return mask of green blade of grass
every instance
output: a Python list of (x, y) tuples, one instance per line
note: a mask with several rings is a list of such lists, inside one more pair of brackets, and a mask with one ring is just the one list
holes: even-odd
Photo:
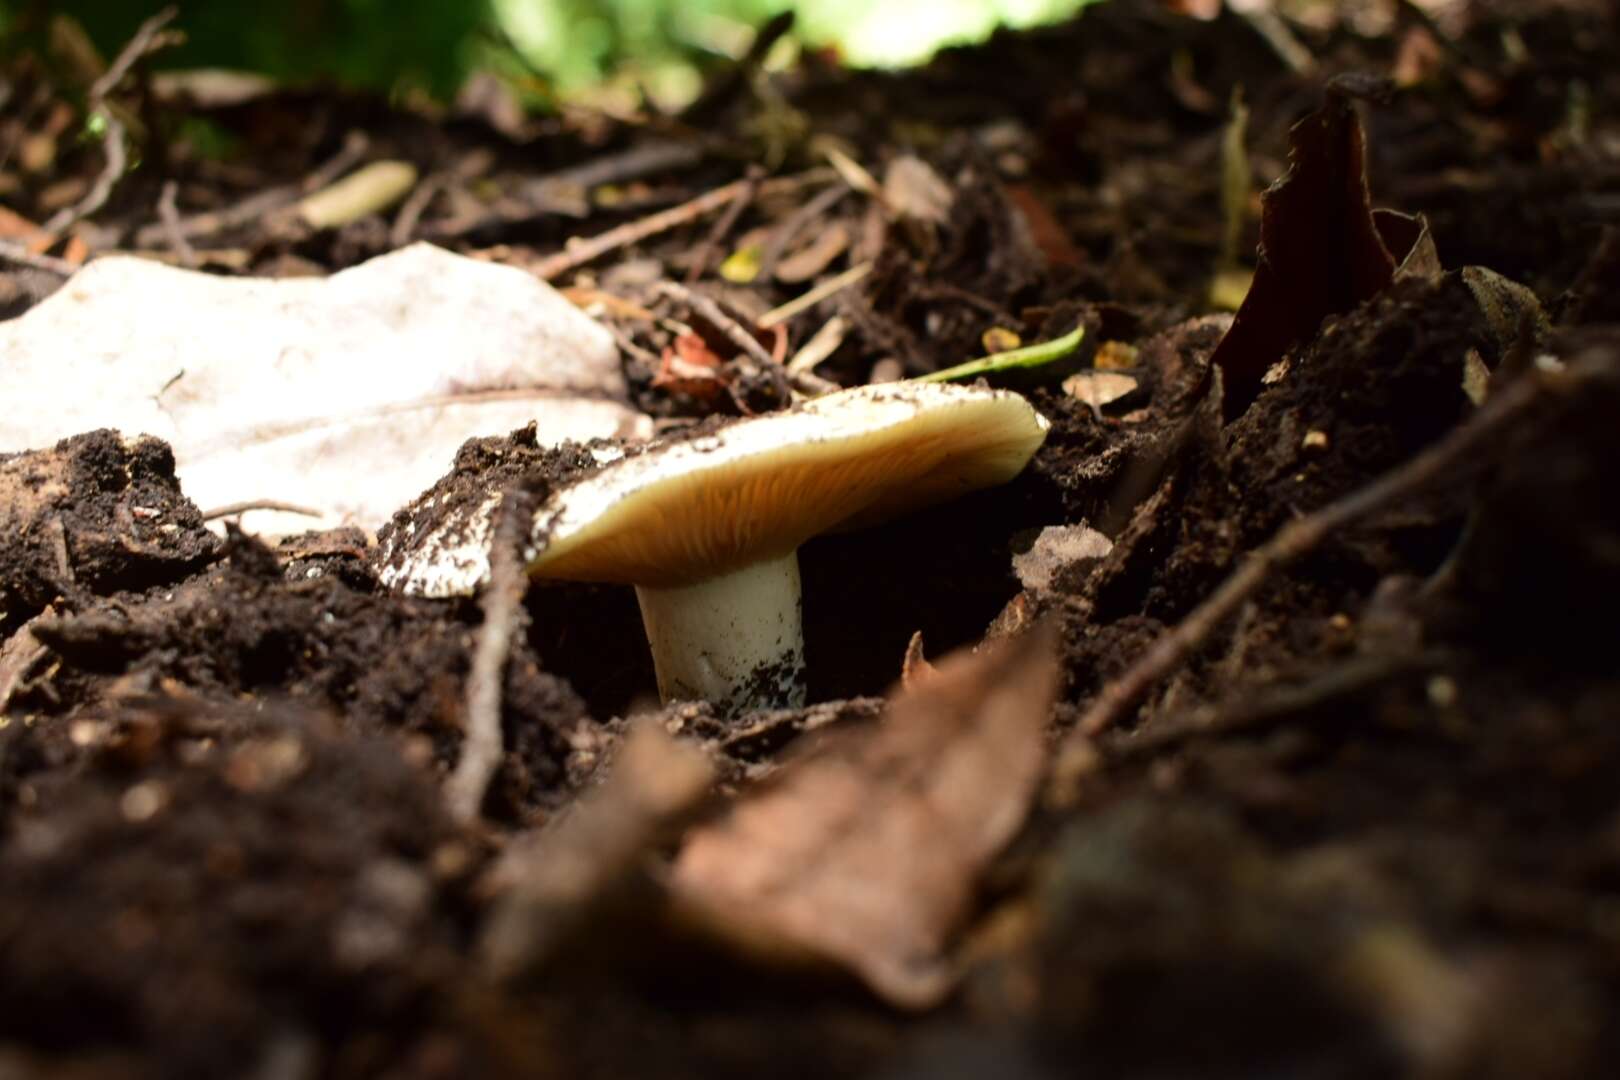
[(1084, 334), (1083, 325), (1068, 334), (1052, 340), (990, 355), (917, 378), (913, 381), (936, 382), (951, 381), (1009, 370), (1038, 367), (1068, 356), (1078, 348)]

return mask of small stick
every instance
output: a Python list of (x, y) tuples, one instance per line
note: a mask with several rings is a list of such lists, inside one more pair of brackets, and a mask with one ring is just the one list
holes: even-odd
[(106, 157), (103, 169), (91, 187), (77, 203), (58, 212), (41, 227), (47, 232), (58, 235), (75, 223), (100, 209), (106, 202), (127, 164), (126, 127), (114, 110), (107, 108), (106, 99), (139, 59), (172, 43), (176, 39), (159, 33), (178, 13), (178, 7), (169, 6), (143, 22), (106, 71), (89, 88), (87, 116), (100, 115), (106, 123), (102, 141)]
[(1167, 676), (1207, 641), (1214, 631), (1278, 571), (1307, 554), (1337, 532), (1393, 502), (1414, 495), (1472, 457), (1483, 457), (1488, 444), (1545, 399), (1553, 388), (1574, 381), (1580, 373), (1573, 367), (1561, 377), (1541, 372), (1528, 373), (1491, 398), (1470, 419), (1402, 465), (1363, 488), (1307, 516), (1289, 522), (1253, 553), (1207, 598), (1175, 627), (1165, 631), (1131, 667), (1102, 689), (1081, 718), (1070, 740), (1086, 740), (1108, 729), (1162, 679)]
[[(680, 205), (616, 227), (588, 239), (576, 238), (569, 241), (564, 251), (548, 257), (531, 267), (531, 271), (543, 280), (550, 281), (567, 272), (589, 263), (606, 254), (694, 221), (724, 207), (755, 181), (745, 178), (716, 188)], [(782, 177), (760, 182), (757, 194), (762, 196), (792, 190), (827, 177), (826, 170), (812, 170), (795, 177)]]
[(283, 512), (312, 517), (323, 517), (323, 511), (277, 500), (263, 499), (237, 502), (220, 506), (202, 513), (201, 518), (206, 521), (242, 514), (251, 511), (266, 510)]
[(521, 625), (527, 580), (522, 550), (528, 527), (532, 500), (517, 490), (508, 490), (498, 508), (490, 555), (490, 578), (482, 599), (484, 622), (478, 638), (467, 683), (464, 734), (459, 761), (444, 790), (451, 817), (466, 825), (477, 820), (489, 783), (499, 764), (503, 751), (501, 716), (504, 675), (514, 635)]
[(0, 260), (63, 277), (70, 277), (80, 268), (71, 262), (54, 256), (32, 253), (24, 245), (8, 240), (0, 239)]
[(607, 319), (598, 319), (599, 323), (604, 326), (615, 339), (620, 348), (651, 371), (656, 371), (659, 364), (659, 357), (636, 343), (627, 332)]
[(693, 285), (704, 275), (715, 251), (732, 229), (756, 196), (763, 173), (755, 166), (749, 170), (745, 185), (717, 221), (695, 255), (685, 279), (687, 285)]
[(53, 515), (47, 525), (58, 572), (62, 581), (69, 587), (77, 587), (77, 580), (67, 542), (65, 524), (60, 515)]
[(848, 326), (844, 317), (835, 315), (819, 328), (788, 362), (786, 366), (790, 374), (795, 375), (811, 372), (842, 345)]
[(710, 298), (673, 282), (662, 282), (655, 286), (655, 291), (683, 303), (718, 329), (763, 371), (769, 373), (782, 401), (789, 399), (789, 381), (786, 371), (753, 335)]
[(449, 183), (452, 174), (444, 171), (432, 173), (418, 184), (403, 203), (391, 226), (389, 242), (393, 248), (405, 247), (414, 236), (421, 217), (433, 200)]
[(760, 255), (759, 276), (760, 280), (768, 280), (790, 244), (813, 222), (818, 221), (835, 207), (851, 190), (847, 183), (839, 183), (824, 190), (795, 210), (780, 227), (775, 230)]
[[(179, 233), (189, 239), (210, 235), (247, 224), (312, 192), (328, 186), (339, 176), (348, 171), (363, 157), (369, 146), (369, 139), (363, 132), (351, 131), (345, 137), (343, 145), (335, 155), (296, 184), (287, 184), (256, 193), (229, 207), (216, 211), (198, 214), (179, 223)], [(136, 232), (137, 246), (144, 248), (154, 247), (168, 239), (167, 228), (162, 223), (143, 227)]]
[(178, 185), (175, 180), (167, 180), (164, 185), (157, 205), (157, 209), (161, 223), (167, 235), (170, 247), (184, 267), (194, 269), (197, 265), (197, 255), (181, 231), (180, 220), (176, 204)]
[(757, 321), (762, 329), (768, 329), (791, 318), (844, 289), (858, 282), (871, 272), (874, 264), (869, 261), (859, 264), (825, 281), (793, 299), (768, 312)]
[(657, 283), (655, 291), (685, 305), (711, 323), (724, 334), (730, 341), (762, 367), (767, 368), (778, 366), (775, 360), (759, 341), (726, 312), (712, 299), (683, 285), (668, 281)]

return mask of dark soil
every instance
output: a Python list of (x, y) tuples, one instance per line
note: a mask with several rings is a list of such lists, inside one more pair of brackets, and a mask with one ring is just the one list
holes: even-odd
[[(651, 1076), (1588, 1077), (1620, 1069), (1620, 697), (1611, 620), (1620, 601), (1620, 125), (1620, 20), (1596, 3), (1471, 4), (1465, 19), (1433, 25), (1408, 4), (1367, 20), (1287, 24), (1315, 62), (1300, 72), (1244, 17), (1200, 21), (1148, 2), (1098, 3), (1068, 26), (997, 38), (907, 74), (846, 74), (810, 57), (763, 100), (734, 79), (695, 125), (549, 117), (506, 131), (466, 108), (431, 117), (333, 93), (278, 94), (219, 109), (146, 100), (155, 150), (78, 233), (87, 248), (166, 250), (154, 208), (164, 180), (176, 179), (183, 219), (305, 177), (361, 129), (371, 158), (407, 157), (445, 185), (416, 222), (372, 218), (326, 233), (262, 214), (193, 242), (206, 269), (267, 274), (340, 269), (413, 238), (535, 269), (571, 236), (597, 234), (737, 179), (762, 159), (784, 175), (821, 167), (828, 138), (877, 175), (906, 154), (924, 160), (953, 195), (943, 219), (888, 215), (872, 197), (815, 179), (754, 197), (720, 237), (705, 216), (557, 277), (618, 332), (636, 401), (674, 439), (771, 405), (771, 384), (713, 333), (714, 379), (673, 383), (659, 371), (672, 332), (632, 308), (692, 321), (654, 282), (686, 279), (745, 321), (866, 260), (871, 274), (785, 323), (789, 355), (836, 315), (846, 335), (816, 373), (841, 385), (938, 370), (982, 353), (992, 328), (1039, 341), (1085, 325), (1082, 352), (1054, 366), (998, 375), (1053, 422), (1045, 447), (1015, 481), (871, 530), (816, 538), (801, 550), (811, 707), (720, 722), (701, 704), (659, 708), (634, 593), (618, 587), (536, 583), (502, 683), (503, 754), (476, 826), (453, 822), (440, 790), (461, 756), (467, 682), (483, 619), (478, 601), (407, 598), (382, 587), (375, 540), (353, 530), (264, 541), (208, 532), (161, 442), (96, 431), (0, 461), (0, 1076)], [(916, 1015), (887, 1006), (843, 976), (788, 971), (687, 938), (628, 901), (583, 912), (558, 961), (527, 978), (493, 978), (483, 935), (503, 897), (499, 859), (566, 814), (605, 773), (631, 714), (650, 713), (717, 762), (723, 798), (768, 770), (804, 730), (872, 723), (917, 631), (930, 657), (1025, 629), (1044, 616), (1062, 626), (1064, 684), (1050, 727), (1059, 783), (981, 884), (982, 912), (960, 939), (961, 986), (942, 1007)], [(1397, 76), (1387, 102), (1360, 104), (1373, 204), (1425, 215), (1446, 273), (1403, 273), (1291, 343), (1235, 416), (1211, 359), (1231, 320), (1207, 300), (1222, 245), (1222, 138), (1235, 89), (1248, 104), (1246, 171), (1256, 192), (1287, 169), (1290, 130), (1343, 72)], [(1585, 374), (1426, 491), (1365, 516), (1282, 569), (1113, 728), (1083, 741), (1072, 730), (1093, 699), (1282, 527), (1357, 492), (1480, 415), (1469, 381), (1490, 370), (1490, 393), (1559, 366)], [(403, 508), (391, 531), (516, 484), (541, 494), (596, 466), (587, 448), (538, 449), (532, 429), (469, 442), (429, 509)], [(1112, 553), (1026, 589), (1011, 564), (1044, 527), (1085, 522), (1113, 539)], [(64, 145), (46, 170), (15, 175), (10, 205), (32, 222), (100, 168), (95, 153)], [(1464, 266), (1487, 266), (1534, 291), (1547, 325), (1484, 304)], [(0, 138), (17, 139), (42, 121), (16, 103), (69, 97), (23, 56)], [(1139, 381), (1133, 396), (1097, 409), (1061, 388), (1074, 371), (1122, 367)], [(227, 167), (185, 149), (188, 115), (241, 137), (245, 156)], [(56, 282), (0, 260), (8, 318)], [(770, 257), (752, 282), (720, 277), (727, 254), (753, 244)], [(644, 169), (632, 152), (675, 140), (692, 153)], [(588, 165), (594, 177), (565, 214), (557, 181)], [(1238, 250), (1253, 253), (1260, 220), (1249, 208)]]

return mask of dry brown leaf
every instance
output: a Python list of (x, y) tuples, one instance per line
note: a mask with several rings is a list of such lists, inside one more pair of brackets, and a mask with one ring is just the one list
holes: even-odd
[[(1262, 195), (1261, 243), (1254, 281), (1212, 360), (1223, 376), (1228, 418), (1241, 413), (1259, 392), (1265, 372), (1294, 344), (1311, 338), (1326, 316), (1347, 310), (1387, 288), (1406, 252), (1393, 252), (1372, 205), (1367, 179), (1365, 135), (1353, 102), (1356, 97), (1381, 92), (1383, 84), (1358, 76), (1341, 76), (1329, 82), (1323, 106), (1290, 129), (1290, 169)], [(1411, 229), (1395, 229), (1412, 242), (1418, 235)]]
[(827, 228), (818, 232), (810, 242), (792, 254), (785, 257), (778, 262), (772, 274), (779, 281), (791, 284), (808, 281), (824, 271), (834, 260), (848, 249), (851, 241), (850, 230), (844, 224), (835, 222)]
[(1130, 375), (1108, 371), (1083, 370), (1071, 376), (1063, 382), (1062, 389), (1071, 396), (1091, 407), (1094, 412), (1135, 392), (1138, 386), (1138, 380)]
[(930, 165), (915, 156), (905, 155), (891, 161), (885, 173), (883, 187), (884, 200), (897, 215), (934, 225), (942, 225), (947, 221), (955, 196), (953, 189)]
[(892, 1004), (925, 1009), (943, 998), (956, 977), (944, 949), (969, 912), (983, 869), (1023, 823), (1045, 763), (1044, 731), (1059, 681), (1053, 633), (1049, 627), (974, 654), (959, 652), (940, 664), (933, 677), (893, 697), (886, 720), (874, 729), (831, 736), (806, 757), (789, 764), (719, 821), (693, 833), (674, 866), (671, 886), (684, 908), (726, 934), (765, 952), (816, 956), (848, 968)]
[(36, 663), (47, 655), (49, 650), (32, 635), (32, 625), (41, 617), (37, 616), (8, 637), (0, 640), (0, 716), (3, 716), (13, 696), (23, 685), (30, 671)]
[(690, 395), (701, 400), (712, 400), (725, 392), (729, 381), (725, 373), (725, 361), (710, 348), (701, 336), (694, 332), (681, 333), (662, 354), (659, 368), (651, 382), (652, 387)]
[(1108, 556), (1113, 546), (1108, 537), (1083, 523), (1071, 525), (1045, 527), (1039, 534), (1029, 550), (1015, 556), (1012, 561), (1014, 571), (1024, 588), (1038, 594), (1051, 591), (1058, 575), (1072, 566), (1093, 563)]
[(921, 631), (916, 631), (911, 637), (902, 660), (901, 685), (905, 691), (917, 690), (923, 682), (935, 675), (937, 669), (927, 660), (924, 650), (924, 639)]
[(707, 757), (692, 745), (675, 741), (652, 722), (633, 727), (620, 748), (608, 777), (551, 828), (525, 836), (508, 848), (484, 878), (483, 888), (498, 897), (479, 943), (485, 969), (494, 978), (512, 978), (535, 969), (556, 953), (606, 896), (623, 887), (664, 832), (696, 805), (713, 783), (713, 769)]

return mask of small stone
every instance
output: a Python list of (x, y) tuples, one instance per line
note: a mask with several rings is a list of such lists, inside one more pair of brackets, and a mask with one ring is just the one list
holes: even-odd
[(167, 790), (157, 781), (144, 781), (127, 789), (120, 800), (120, 810), (126, 820), (132, 823), (142, 823), (149, 820), (162, 810), (168, 800)]
[(1459, 695), (1459, 689), (1454, 679), (1445, 675), (1436, 675), (1429, 679), (1426, 687), (1428, 699), (1435, 708), (1448, 709), (1456, 705)]

